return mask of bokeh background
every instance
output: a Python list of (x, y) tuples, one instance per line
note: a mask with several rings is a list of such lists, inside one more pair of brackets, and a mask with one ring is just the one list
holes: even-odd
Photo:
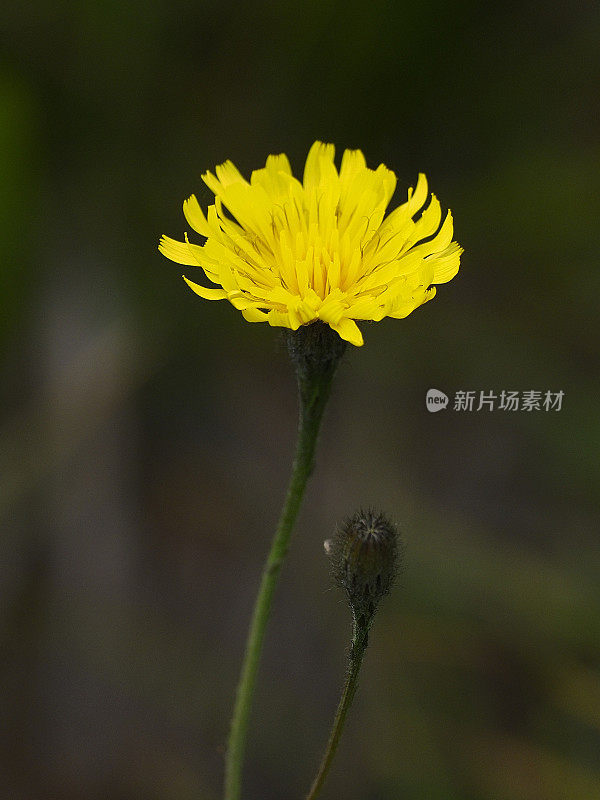
[[(350, 800), (588, 800), (600, 797), (600, 621), (598, 334), (600, 175), (598, 108), (600, 17), (596, 3), (353, 2), (258, 2), (34, 0), (4, 9), (0, 74), (1, 262), (0, 588), (2, 675), (0, 726), (0, 797), (21, 800), (213, 800), (220, 796), (224, 746), (250, 609), (290, 469), (297, 413), (294, 378), (277, 330), (247, 323), (229, 304), (202, 302), (183, 285), (180, 268), (156, 252), (160, 233), (179, 238), (186, 227), (180, 204), (191, 192), (210, 202), (199, 174), (230, 157), (247, 175), (271, 153), (287, 152), (298, 172), (314, 138), (363, 149), (371, 167), (384, 162), (399, 175), (399, 200), (421, 170), (455, 219), (456, 236), (466, 249), (460, 274), (412, 317), (367, 326), (365, 348), (350, 351), (338, 375), (321, 441), (318, 461), (279, 587), (251, 725), (243, 800), (302, 798), (317, 768), (343, 677), (350, 619), (342, 597), (330, 584), (322, 545), (338, 520), (362, 504), (383, 508), (399, 522), (406, 544), (405, 573), (377, 619), (355, 706), (323, 797)], [(564, 390), (561, 412), (426, 412), (425, 391)]]

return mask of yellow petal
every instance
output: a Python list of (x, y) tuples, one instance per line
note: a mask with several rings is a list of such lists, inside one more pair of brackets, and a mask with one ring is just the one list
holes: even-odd
[(451, 243), (453, 235), (453, 218), (450, 209), (439, 231), (432, 241), (428, 243), (430, 247), (430, 252), (436, 253), (440, 253), (446, 249)]
[(227, 291), (227, 297), (231, 304), (237, 309), (241, 311), (266, 307), (270, 307), (269, 301), (252, 297), (239, 290)]
[(227, 292), (221, 288), (207, 288), (193, 282), (186, 278), (186, 276), (182, 276), (185, 281), (192, 290), (202, 298), (210, 300), (216, 300), (225, 299), (227, 296)]
[(412, 298), (404, 299), (400, 302), (395, 303), (388, 311), (388, 316), (393, 318), (400, 319), (407, 317), (419, 304), (415, 302)]
[(259, 309), (255, 308), (250, 308), (244, 309), (241, 312), (245, 320), (249, 322), (262, 322), (267, 321), (267, 313)]
[(223, 187), (226, 188), (231, 184), (240, 183), (247, 183), (239, 171), (231, 161), (228, 160), (222, 164), (217, 166), (215, 172), (216, 170), (217, 177)]
[(341, 338), (356, 346), (362, 346), (364, 342), (362, 334), (355, 321), (347, 318), (343, 318), (335, 324), (329, 323), (331, 328), (339, 334)]
[(397, 181), (395, 173), (387, 168), (384, 164), (380, 164), (375, 172), (375, 176), (381, 181), (382, 191), (384, 199), (384, 206), (386, 208), (393, 195), (395, 190)]
[(325, 144), (317, 140), (312, 146), (307, 157), (305, 166), (303, 182), (305, 190), (309, 191), (317, 187), (321, 180), (321, 176), (327, 168), (328, 163), (333, 166), (333, 161), (335, 152), (335, 148), (333, 144)]
[(201, 246), (191, 244), (187, 242), (180, 242), (164, 235), (160, 238), (159, 246), (159, 250), (164, 256), (177, 263), (188, 266), (200, 266), (197, 256), (202, 254), (197, 252), (202, 250)]
[(408, 196), (408, 204), (411, 216), (415, 214), (424, 204), (427, 198), (428, 190), (428, 184), (425, 174), (419, 173), (416, 187), (413, 194), (413, 188), (409, 189)]
[(210, 171), (206, 171), (201, 177), (204, 182), (207, 186), (216, 196), (220, 194), (222, 190), (221, 184), (216, 177)]
[(279, 155), (270, 155), (267, 159), (265, 168), (253, 171), (251, 177), (251, 184), (253, 187), (258, 185), (262, 186), (267, 194), (271, 199), (273, 203), (280, 204), (282, 200), (288, 196), (292, 179), (290, 165), (286, 155), (281, 154)]
[(269, 325), (276, 327), (291, 327), (289, 316), (289, 314), (285, 312), (281, 312), (274, 309), (268, 312), (267, 319)]
[(283, 172), (291, 176), (292, 174), (290, 163), (286, 154), (280, 154), (276, 155), (269, 155), (266, 161), (266, 170), (276, 173)]
[(432, 194), (430, 202), (428, 206), (422, 213), (420, 219), (416, 221), (412, 233), (403, 246), (403, 250), (407, 249), (417, 242), (426, 238), (434, 234), (437, 230), (441, 221), (441, 206), (436, 196)]
[(208, 237), (211, 235), (211, 230), (199, 204), (195, 195), (191, 195), (183, 204), (183, 211), (186, 219), (190, 225), (195, 231), (203, 236)]
[(363, 153), (359, 150), (354, 150), (346, 149), (343, 154), (340, 171), (340, 182), (345, 183), (350, 181), (354, 175), (366, 168), (366, 161)]
[(448, 282), (457, 274), (460, 264), (460, 259), (463, 249), (454, 241), (446, 250), (431, 256), (426, 260), (433, 262), (433, 283), (438, 284)]
[(387, 312), (382, 300), (385, 294), (376, 297), (370, 296), (363, 297), (356, 301), (352, 302), (347, 313), (352, 319), (356, 319), (379, 321), (385, 316)]

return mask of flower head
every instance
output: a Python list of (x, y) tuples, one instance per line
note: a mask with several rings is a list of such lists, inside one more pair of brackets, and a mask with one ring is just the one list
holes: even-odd
[(230, 160), (216, 167), (216, 176), (208, 171), (201, 177), (216, 197), (205, 216), (194, 194), (182, 204), (189, 225), (206, 240), (202, 245), (163, 236), (158, 249), (168, 258), (185, 266), (201, 267), (215, 288), (207, 288), (184, 277), (191, 289), (206, 300), (228, 299), (248, 321), (295, 329), (320, 319), (345, 339), (358, 347), (364, 341), (355, 320), (379, 321), (386, 316), (402, 318), (435, 296), (435, 285), (449, 281), (458, 271), (462, 248), (453, 240), (453, 222), (450, 210), (442, 223), (441, 205), (434, 194), (428, 203), (427, 179), (420, 173), (415, 189), (409, 188), (407, 201), (386, 216), (386, 210), (396, 187), (396, 175), (382, 164), (376, 170), (368, 169), (361, 150), (345, 150), (339, 172), (334, 163), (334, 145), (315, 142), (308, 153), (302, 183), (293, 177), (286, 155), (269, 155), (264, 169), (254, 170), (248, 183)]

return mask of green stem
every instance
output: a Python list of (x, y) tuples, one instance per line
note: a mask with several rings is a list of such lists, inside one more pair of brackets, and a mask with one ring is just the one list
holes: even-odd
[(241, 792), (241, 780), (248, 726), (263, 642), (278, 577), (289, 546), (290, 537), (304, 495), (307, 482), (313, 469), (317, 438), (323, 413), (329, 394), (334, 370), (322, 370), (318, 373), (299, 374), (300, 404), (300, 417), (297, 444), (290, 481), (281, 515), (264, 568), (249, 630), (241, 673), (238, 685), (226, 756), (224, 800), (239, 800)]
[(316, 777), (307, 796), (306, 800), (315, 800), (322, 788), (336, 752), (348, 712), (353, 701), (358, 685), (358, 677), (368, 642), (368, 625), (364, 628), (359, 628), (355, 621), (354, 626), (352, 644), (347, 675), (342, 694), (335, 716), (327, 746)]

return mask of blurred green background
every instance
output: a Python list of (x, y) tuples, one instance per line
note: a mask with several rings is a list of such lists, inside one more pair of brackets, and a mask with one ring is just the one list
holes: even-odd
[[(246, 175), (271, 153), (287, 152), (297, 173), (315, 138), (363, 150), (371, 167), (384, 162), (399, 175), (398, 200), (423, 170), (443, 205), (454, 210), (456, 238), (465, 248), (461, 272), (411, 317), (367, 326), (364, 349), (351, 349), (338, 375), (321, 441), (318, 461), (277, 594), (250, 731), (244, 800), (302, 798), (316, 770), (342, 684), (350, 620), (341, 594), (331, 588), (322, 544), (338, 520), (362, 504), (383, 508), (399, 522), (407, 545), (403, 578), (377, 619), (356, 703), (323, 797), (352, 800), (592, 800), (600, 797), (600, 618), (598, 335), (600, 160), (598, 113), (600, 17), (596, 3), (340, 2), (106, 2), (36, 0), (4, 9), (0, 77), (2, 423), (0, 433), (2, 721), (0, 725), (0, 796), (17, 800), (215, 800), (220, 792), (224, 746), (247, 625), (261, 566), (285, 490), (296, 424), (295, 382), (277, 329), (247, 323), (229, 304), (202, 302), (183, 285), (180, 268), (157, 254), (160, 233), (179, 238), (186, 227), (180, 204), (192, 191), (209, 204), (199, 174), (230, 157)], [(424, 397), (429, 389), (565, 391), (561, 412), (426, 412)]]

